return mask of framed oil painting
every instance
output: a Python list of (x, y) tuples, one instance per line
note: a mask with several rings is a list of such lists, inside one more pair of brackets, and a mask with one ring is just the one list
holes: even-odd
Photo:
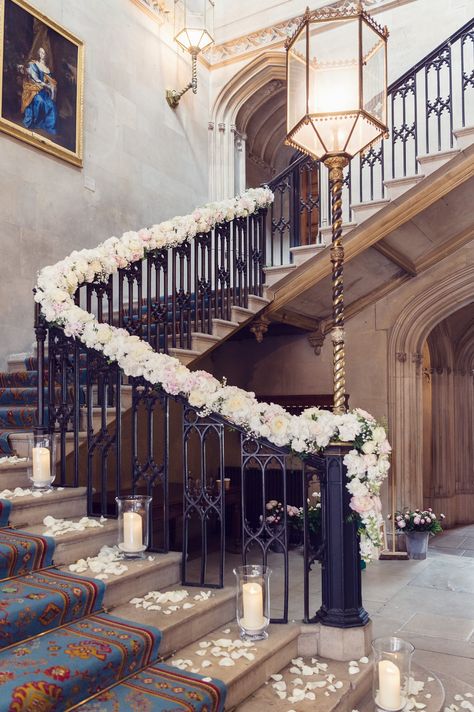
[(53, 21), (47, 18), (23, 0), (0, 0), (0, 130), (78, 166), (82, 166), (84, 43)]

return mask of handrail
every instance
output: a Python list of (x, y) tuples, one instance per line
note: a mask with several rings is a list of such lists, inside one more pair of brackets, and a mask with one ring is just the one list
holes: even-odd
[(284, 169), (278, 174), (272, 178), (269, 182), (265, 184), (273, 191), (276, 186), (285, 178), (301, 165), (307, 161), (313, 160), (305, 154), (301, 154), (298, 158), (293, 161)]
[(421, 69), (422, 69), (434, 59), (436, 59), (440, 52), (447, 46), (454, 44), (457, 40), (461, 38), (464, 33), (474, 28), (474, 18), (466, 22), (462, 27), (457, 30), (449, 37), (426, 55), (391, 84), (387, 87), (387, 94), (390, 95), (393, 93), (402, 85)]

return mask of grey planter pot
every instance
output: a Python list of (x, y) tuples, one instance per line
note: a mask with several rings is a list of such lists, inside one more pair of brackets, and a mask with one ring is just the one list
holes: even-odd
[(422, 560), (426, 559), (428, 547), (428, 542), (430, 534), (429, 532), (405, 532), (407, 554), (408, 553), (409, 559)]

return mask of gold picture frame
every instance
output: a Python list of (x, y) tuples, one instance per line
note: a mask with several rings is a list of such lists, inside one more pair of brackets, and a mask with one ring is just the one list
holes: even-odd
[(84, 43), (66, 29), (47, 17), (23, 0), (0, 0), (0, 130), (50, 154), (80, 167), (83, 165), (83, 105), (84, 83)]

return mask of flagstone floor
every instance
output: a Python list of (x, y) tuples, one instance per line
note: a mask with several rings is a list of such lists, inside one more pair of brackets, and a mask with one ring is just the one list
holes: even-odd
[[(447, 531), (431, 540), (428, 558), (424, 561), (405, 560), (399, 561), (382, 560), (373, 563), (362, 572), (363, 592), (363, 603), (373, 622), (374, 637), (396, 635), (411, 641), (416, 649), (415, 658), (418, 663), (433, 671), (452, 676), (474, 686), (474, 524)], [(290, 592), (289, 603), (289, 620), (300, 620), (303, 615), (303, 597), (302, 554), (298, 550), (290, 552), (289, 569)], [(282, 556), (272, 552), (269, 557), (269, 565), (272, 569), (271, 589), (272, 617), (283, 615), (283, 587)], [(311, 611), (316, 611), (320, 604), (320, 567), (316, 565), (311, 575)], [(240, 556), (232, 554), (226, 554), (226, 584), (233, 585), (232, 567), (240, 565)], [(211, 561), (208, 571), (211, 575), (213, 566)]]

